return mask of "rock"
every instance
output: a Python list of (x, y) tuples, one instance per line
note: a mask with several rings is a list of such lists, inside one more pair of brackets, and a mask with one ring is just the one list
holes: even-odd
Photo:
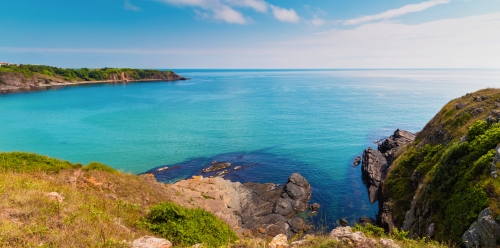
[(495, 104), (495, 108), (500, 108), (500, 102), (495, 102), (494, 106)]
[(484, 100), (479, 96), (473, 96), (473, 99), (478, 102), (480, 102)]
[(383, 248), (399, 248), (401, 247), (397, 244), (396, 244), (394, 240), (382, 238), (379, 241), (379, 242)]
[(430, 238), (434, 238), (435, 232), (435, 224), (433, 223), (431, 223), (427, 229), (426, 237)]
[(268, 245), (269, 248), (284, 248), (289, 247), (288, 243), (287, 236), (283, 234), (278, 234), (280, 235), (275, 236), (272, 240)]
[(350, 225), (349, 224), (349, 223), (346, 219), (342, 218), (339, 220), (341, 226), (345, 227)]
[(476, 108), (472, 110), (471, 113), (472, 116), (477, 116), (485, 111), (484, 110), (483, 108)]
[(360, 225), (364, 227), (368, 224), (373, 225), (375, 225), (375, 220), (372, 218), (366, 217), (362, 217), (358, 219), (360, 220), (358, 221)]
[(153, 237), (151, 236), (144, 236), (142, 237), (137, 239), (132, 242), (132, 248), (171, 248), (172, 246), (171, 242), (165, 239)]
[(358, 156), (354, 159), (353, 164), (354, 166), (358, 166), (361, 162), (361, 158), (362, 157)]
[(159, 172), (164, 171), (170, 169), (168, 168), (170, 167), (166, 166), (164, 167), (163, 167), (156, 169), (156, 172)]
[(485, 119), (489, 126), (490, 125), (491, 125), (498, 122), (497, 118), (496, 118), (491, 115), (490, 115)]
[[(305, 232), (311, 228), (302, 221), (288, 218), (305, 210), (311, 195), (311, 188), (308, 182), (298, 174), (294, 173), (289, 178), (287, 184), (281, 188), (275, 184), (246, 183), (232, 182), (219, 177), (211, 178), (197, 176), (187, 180), (182, 180), (174, 184), (166, 186), (172, 201), (186, 207), (200, 207), (212, 213), (223, 220), (238, 234), (243, 236), (267, 239), (283, 233), (291, 238), (298, 233)], [(273, 211), (284, 206), (291, 211), (282, 213)]]
[(205, 173), (212, 172), (220, 170), (225, 169), (232, 166), (232, 164), (227, 162), (221, 162), (213, 161), (211, 164), (213, 165), (209, 167), (202, 170), (202, 173)]
[(419, 171), (415, 169), (413, 173), (412, 174), (411, 178), (412, 186), (414, 189), (418, 189), (417, 188), (419, 184), (420, 178), (421, 180), (420, 176), (421, 178)]
[(499, 116), (500, 118), (500, 110), (496, 109), (493, 109), (491, 113), (492, 115), (498, 118)]
[(273, 210), (273, 213), (279, 214), (283, 216), (290, 216), (297, 213), (302, 212), (307, 209), (307, 203), (311, 196), (312, 191), (310, 185), (307, 180), (297, 173), (293, 173), (289, 178), (283, 189), (279, 199), (277, 200)]
[(386, 172), (387, 166), (387, 161), (385, 157), (379, 151), (369, 148), (363, 152), (362, 176), (363, 180), (368, 190), (370, 203), (373, 203), (377, 201), (379, 197), (381, 189), (381, 184)]
[(488, 99), (488, 97), (483, 95), (482, 97), (481, 95), (481, 98), (483, 101)]
[(496, 150), (496, 154), (490, 167), (490, 173), (491, 177), (496, 178), (497, 178), (498, 174), (498, 166), (496, 166), (500, 164), (500, 145), (499, 143), (495, 149)]
[(491, 212), (489, 208), (485, 208), (479, 215), (477, 221), (473, 223), (467, 231), (463, 234), (462, 239), (466, 247), (481, 247), (492, 248), (497, 247), (500, 243), (496, 242), (500, 239), (500, 223), (494, 219)]
[(466, 104), (464, 103), (459, 103), (455, 104), (455, 109), (458, 110), (462, 109), (466, 107)]
[(318, 211), (320, 207), (320, 204), (316, 203), (314, 203), (310, 205), (309, 208), (311, 211)]
[(47, 194), (47, 196), (50, 200), (54, 200), (60, 202), (62, 202), (64, 199), (65, 198), (58, 193), (56, 192), (51, 192)]
[(290, 219), (286, 222), (290, 225), (290, 227), (294, 233), (298, 233), (306, 229), (306, 226), (304, 221), (300, 218), (292, 218), (294, 219)]
[(355, 243), (353, 244), (360, 243), (366, 241), (366, 237), (363, 233), (359, 231), (353, 233), (351, 227), (347, 226), (345, 227), (338, 227), (332, 230), (329, 235), (331, 238), (337, 241), (341, 241), (345, 243)]

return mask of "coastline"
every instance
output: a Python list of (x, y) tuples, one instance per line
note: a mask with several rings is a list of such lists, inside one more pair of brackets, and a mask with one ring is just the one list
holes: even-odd
[(131, 79), (125, 78), (117, 80), (109, 80), (87, 81), (78, 81), (74, 82), (62, 80), (62, 79), (53, 77), (41, 76), (37, 75), (31, 78), (16, 78), (13, 83), (9, 83), (4, 81), (0, 76), (0, 95), (5, 94), (32, 92), (40, 91), (59, 88), (67, 86), (73, 86), (95, 84), (105, 84), (128, 83), (155, 82), (162, 82), (160, 81), (168, 82), (189, 80), (190, 78), (183, 77), (178, 75), (174, 73), (173, 77), (161, 78), (139, 79)]

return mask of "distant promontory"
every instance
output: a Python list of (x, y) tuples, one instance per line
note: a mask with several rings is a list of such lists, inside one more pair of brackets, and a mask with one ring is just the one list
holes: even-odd
[(86, 68), (74, 69), (67, 69), (41, 65), (32, 65), (22, 64), (18, 65), (3, 63), (0, 67), (0, 94), (18, 92), (37, 91), (71, 85), (103, 83), (132, 82), (167, 81), (187, 80), (187, 78), (178, 75), (172, 71), (165, 71), (146, 69), (116, 68), (110, 68), (90, 69)]

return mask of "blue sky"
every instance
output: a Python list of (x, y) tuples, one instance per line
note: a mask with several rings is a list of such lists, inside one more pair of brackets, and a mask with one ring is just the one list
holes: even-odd
[(0, 61), (20, 63), (46, 64), (63, 67), (105, 67), (170, 68), (500, 68), (500, 0), (429, 0), (405, 1), (383, 0), (334, 0), (324, 1), (314, 0), (278, 1), (266, 0), (61, 0), (18, 0), (0, 2)]

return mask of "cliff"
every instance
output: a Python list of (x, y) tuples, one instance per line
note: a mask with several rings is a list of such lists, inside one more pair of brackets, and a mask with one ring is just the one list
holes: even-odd
[(485, 89), (454, 99), (444, 106), (439, 112), (416, 136), (415, 140), (400, 148), (386, 172), (380, 173), (386, 176), (380, 181), (381, 189), (379, 196), (379, 222), (390, 231), (391, 227), (398, 227), (409, 232), (409, 236), (414, 238), (423, 237), (445, 241), (451, 241), (456, 244), (462, 243), (469, 247), (496, 247), (499, 243), (497, 216), (500, 214), (499, 202), (500, 190), (500, 181), (497, 177), (500, 155), (496, 148), (500, 141), (500, 89)]
[(27, 65), (11, 65), (9, 66), (0, 66), (0, 94), (6, 93), (19, 92), (36, 91), (72, 85), (102, 83), (135, 82), (162, 81), (169, 81), (186, 80), (187, 78), (182, 77), (171, 71), (128, 69), (107, 68), (97, 69), (65, 69), (47, 66)]

